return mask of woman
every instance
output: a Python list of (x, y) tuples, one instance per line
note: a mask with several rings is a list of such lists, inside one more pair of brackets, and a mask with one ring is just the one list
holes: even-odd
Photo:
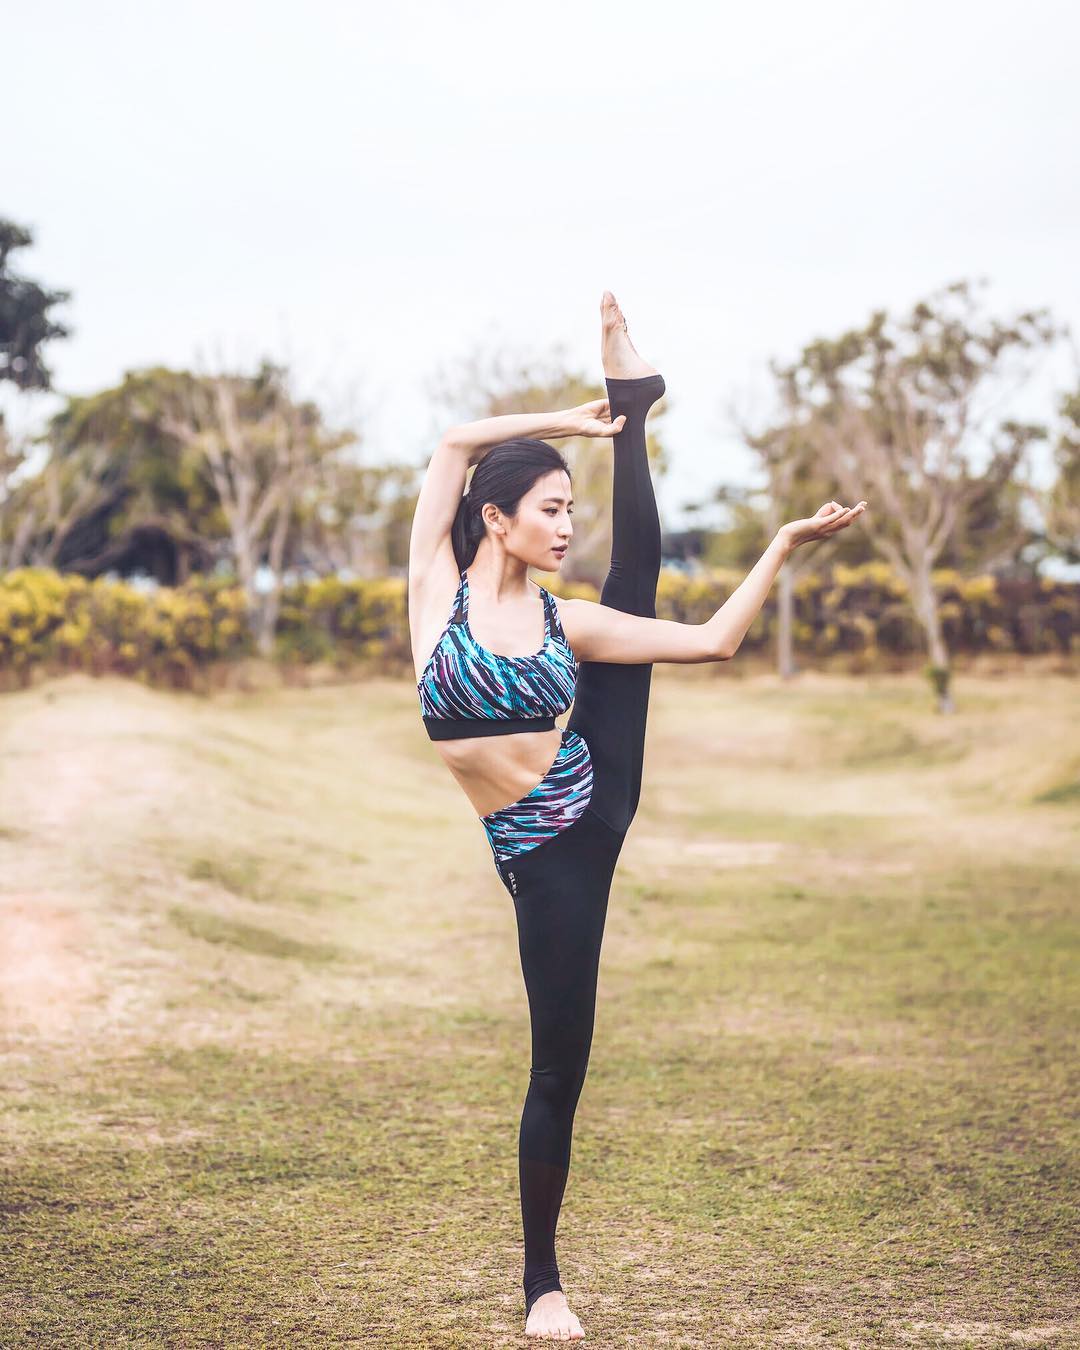
[[(554, 1237), (570, 1159), (572, 1124), (590, 1053), (600, 951), (612, 874), (639, 799), (652, 662), (696, 663), (731, 659), (765, 598), (780, 566), (794, 546), (844, 529), (866, 507), (825, 504), (813, 518), (785, 525), (742, 584), (707, 623), (685, 624), (655, 618), (655, 594), (660, 564), (660, 526), (646, 455), (645, 416), (666, 388), (662, 377), (637, 354), (614, 296), (606, 291), (601, 302), (603, 367), (609, 397), (553, 414), (498, 416), (454, 428), (443, 438), (431, 459), (418, 500), (410, 543), (409, 606), (412, 644), (424, 725), (485, 826), (497, 870), (514, 903), (532, 1031), (532, 1068), (518, 1137), (527, 1335), (574, 1340), (585, 1336), (561, 1289)], [(528, 569), (557, 570), (573, 536), (571, 480), (564, 458), (541, 438), (614, 438), (612, 558), (600, 601), (557, 600), (529, 580)], [(553, 721), (574, 704), (564, 731)], [(462, 495), (468, 466), (476, 466), (468, 492)]]

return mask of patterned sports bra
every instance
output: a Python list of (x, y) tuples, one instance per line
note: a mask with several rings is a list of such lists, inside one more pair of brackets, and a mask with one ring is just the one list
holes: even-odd
[(577, 678), (577, 661), (564, 633), (554, 600), (546, 589), (540, 587), (545, 617), (544, 645), (536, 654), (520, 657), (502, 656), (477, 644), (468, 626), (468, 576), (463, 569), (451, 616), (417, 685), (424, 723), (431, 740), (450, 739), (553, 729), (555, 716), (565, 712), (573, 701)]

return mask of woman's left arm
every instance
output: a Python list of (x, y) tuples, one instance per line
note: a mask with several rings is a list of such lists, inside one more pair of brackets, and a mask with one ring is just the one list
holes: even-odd
[(724, 659), (731, 659), (763, 604), (780, 567), (794, 549), (802, 544), (829, 537), (850, 525), (866, 509), (867, 503), (864, 499), (851, 508), (845, 508), (835, 501), (826, 502), (812, 517), (791, 522), (782, 526), (767, 549), (750, 573), (706, 625), (712, 628)]
[(781, 566), (797, 545), (827, 537), (848, 526), (867, 507), (864, 500), (848, 510), (834, 502), (827, 503), (812, 517), (783, 525), (749, 574), (711, 618), (702, 624), (689, 624), (634, 615), (590, 601), (576, 599), (557, 602), (567, 638), (577, 659), (619, 664), (670, 663), (701, 663), (731, 659), (762, 606)]

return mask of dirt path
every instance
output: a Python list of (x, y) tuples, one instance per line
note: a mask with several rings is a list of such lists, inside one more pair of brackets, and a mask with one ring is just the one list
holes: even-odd
[(117, 916), (103, 908), (110, 892), (102, 885), (102, 871), (126, 851), (134, 850), (146, 825), (165, 810), (180, 781), (169, 757), (168, 740), (183, 730), (169, 703), (139, 685), (124, 683), (119, 698), (116, 682), (73, 677), (6, 698), (0, 708), (0, 1012), (7, 1035), (64, 1036), (116, 1015), (120, 990), (108, 986), (104, 973), (116, 957), (101, 941), (103, 928), (113, 929)]

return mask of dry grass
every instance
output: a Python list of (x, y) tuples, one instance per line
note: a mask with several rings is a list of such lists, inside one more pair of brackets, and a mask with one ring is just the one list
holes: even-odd
[[(194, 698), (73, 677), (0, 700), (0, 994), (4, 1049), (3, 1345), (522, 1345), (515, 1141), (528, 1064), (528, 1025), (512, 915), (478, 823), (425, 739), (407, 681)], [(963, 679), (955, 718), (937, 718), (916, 678), (745, 680), (663, 669), (656, 674), (643, 799), (616, 877), (605, 941), (595, 1040), (559, 1237), (564, 1281), (594, 1346), (1066, 1346), (1080, 1341), (1074, 1260), (1075, 904), (1080, 888), (1080, 694), (1063, 679)]]

